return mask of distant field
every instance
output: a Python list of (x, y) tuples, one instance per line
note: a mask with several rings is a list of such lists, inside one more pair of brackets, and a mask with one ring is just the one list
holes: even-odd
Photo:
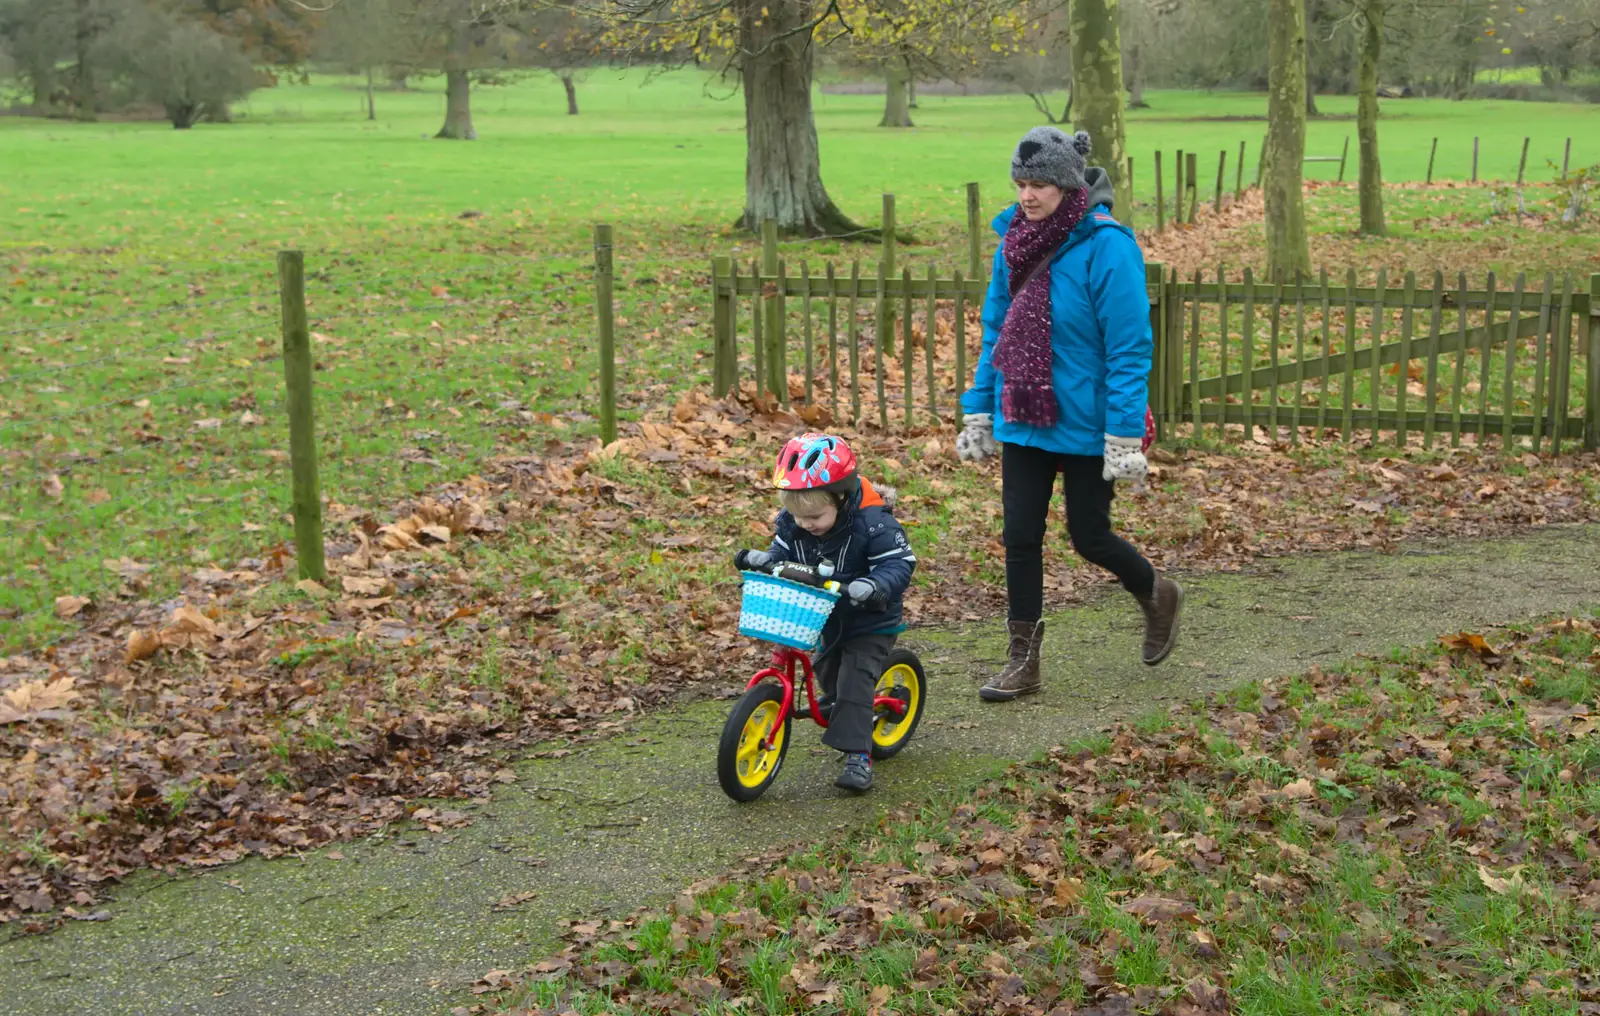
[[(592, 434), (591, 224), (616, 224), (624, 414), (696, 381), (710, 325), (704, 281), (711, 254), (754, 250), (727, 227), (742, 206), (744, 157), (740, 97), (695, 74), (593, 73), (578, 85), (582, 116), (567, 117), (560, 85), (548, 77), (475, 93), (476, 143), (429, 141), (443, 114), (442, 81), (378, 95), (378, 122), (366, 122), (361, 89), (339, 79), (262, 91), (238, 108), (239, 122), (179, 132), (154, 122), (89, 125), (0, 117), (0, 518), (8, 578), (0, 595), (0, 650), (63, 628), (50, 609), (56, 596), (114, 588), (133, 570), (140, 588), (158, 592), (174, 573), (261, 552), (288, 534), (274, 251), (305, 248), (317, 348), (325, 491), (341, 508), (381, 510), (399, 496), (478, 470), (489, 456), (525, 453), (550, 439)], [(845, 212), (873, 223), (882, 191), (896, 192), (900, 220), (928, 244), (910, 258), (955, 257), (965, 222), (964, 182), (981, 181), (987, 212), (1004, 205), (1011, 145), (1039, 116), (1025, 96), (923, 97), (914, 131), (878, 129), (881, 97), (817, 95), (825, 182)], [(1466, 178), (1474, 134), (1482, 136), (1482, 177), (1513, 178), (1523, 135), (1533, 137), (1528, 179), (1543, 182), (1572, 135), (1574, 166), (1600, 162), (1600, 109), (1570, 105), (1399, 100), (1384, 103), (1383, 160), (1390, 181), (1421, 179), (1433, 136), (1440, 137), (1436, 178)], [(1129, 124), (1137, 194), (1148, 203), (1153, 151), (1199, 150), (1204, 194), (1210, 194), (1219, 150), (1229, 152), (1228, 187), (1241, 140), (1253, 174), (1266, 100), (1259, 95), (1152, 92)], [(1499, 224), (1493, 250), (1459, 266), (1592, 269), (1594, 237), (1520, 235)], [(1451, 256), (1468, 257), (1460, 225), (1488, 207), (1486, 190), (1463, 190), (1426, 203), (1399, 196), (1392, 219), (1406, 251), (1423, 251), (1435, 229), (1416, 218), (1452, 215)], [(1314, 229), (1328, 237), (1350, 230), (1354, 196), (1345, 188), (1314, 207)], [(1353, 120), (1313, 121), (1308, 151), (1337, 155)], [(786, 246), (788, 258), (872, 257), (873, 249), (834, 242)], [(1321, 98), (1328, 117), (1353, 115), (1353, 99)], [(1370, 243), (1347, 251), (1352, 258), (1389, 257)], [(1309, 176), (1330, 179), (1336, 168), (1318, 164)]]

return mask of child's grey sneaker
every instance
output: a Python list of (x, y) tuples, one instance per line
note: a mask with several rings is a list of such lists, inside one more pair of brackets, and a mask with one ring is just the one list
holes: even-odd
[(846, 755), (844, 770), (835, 781), (836, 787), (860, 793), (870, 789), (873, 780), (872, 761), (869, 753), (851, 753)]

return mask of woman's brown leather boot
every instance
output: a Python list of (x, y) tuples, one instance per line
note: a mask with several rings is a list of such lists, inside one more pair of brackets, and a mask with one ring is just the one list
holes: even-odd
[(1008, 660), (1000, 672), (981, 688), (979, 693), (982, 700), (997, 702), (1009, 701), (1021, 695), (1037, 692), (1042, 688), (1041, 669), (1041, 652), (1044, 629), (1043, 621), (1012, 621), (1007, 622), (1010, 639)]

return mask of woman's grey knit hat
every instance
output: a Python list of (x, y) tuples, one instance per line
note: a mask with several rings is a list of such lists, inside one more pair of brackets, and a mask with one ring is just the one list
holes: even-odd
[(1085, 187), (1086, 156), (1091, 152), (1092, 142), (1087, 132), (1080, 131), (1071, 136), (1052, 126), (1041, 126), (1029, 130), (1017, 147), (1011, 162), (1011, 176), (1013, 180), (1036, 180), (1053, 184), (1063, 189), (1081, 189)]

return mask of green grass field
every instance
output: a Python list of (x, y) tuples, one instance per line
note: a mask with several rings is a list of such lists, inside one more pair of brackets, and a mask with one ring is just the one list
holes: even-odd
[[(559, 84), (546, 78), (476, 92), (477, 143), (431, 141), (443, 113), (442, 81), (378, 97), (379, 121), (365, 121), (360, 89), (342, 80), (262, 91), (238, 108), (238, 122), (178, 132), (158, 123), (81, 124), (0, 118), (0, 500), (9, 577), (0, 596), (0, 648), (65, 630), (52, 612), (56, 596), (169, 589), (179, 572), (260, 553), (286, 537), (287, 476), (274, 252), (304, 248), (316, 351), (323, 480), (335, 519), (384, 510), (399, 497), (480, 470), (487, 459), (594, 433), (589, 249), (594, 221), (617, 226), (620, 371), (625, 416), (699, 380), (710, 330), (705, 271), (712, 253), (755, 253), (728, 225), (742, 206), (744, 158), (740, 97), (692, 72), (645, 76), (600, 71), (580, 84), (581, 117), (566, 117)], [(818, 95), (824, 178), (844, 211), (873, 223), (884, 190), (897, 194), (900, 221), (924, 243), (907, 262), (956, 261), (964, 249), (965, 181), (979, 180), (991, 211), (1004, 204), (1010, 147), (1038, 115), (1023, 96), (923, 97), (915, 131), (877, 129), (880, 97)], [(1566, 105), (1406, 100), (1385, 103), (1383, 164), (1391, 181), (1421, 179), (1433, 136), (1440, 138), (1435, 177), (1465, 179), (1474, 135), (1482, 136), (1482, 177), (1514, 178), (1523, 135), (1532, 137), (1528, 179), (1545, 182), (1569, 135), (1574, 167), (1600, 161), (1600, 110)], [(1202, 194), (1210, 194), (1218, 151), (1228, 151), (1230, 189), (1239, 142), (1247, 142), (1250, 176), (1264, 125), (1264, 96), (1158, 92), (1129, 119), (1137, 196), (1148, 203), (1153, 151), (1201, 151)], [(1307, 151), (1334, 155), (1353, 130), (1353, 100), (1323, 98)], [(1523, 235), (1495, 248), (1507, 266), (1548, 267), (1549, 239)], [(1334, 190), (1314, 227), (1327, 239), (1348, 231), (1352, 194)], [(1489, 203), (1484, 189), (1453, 191), (1427, 211), (1470, 219)], [(835, 243), (785, 245), (789, 257), (873, 256), (872, 247)], [(1404, 211), (1392, 217), (1410, 251), (1425, 231)], [(1596, 249), (1581, 239), (1571, 249), (1571, 268), (1581, 271)], [(1312, 165), (1310, 178), (1332, 178), (1333, 166)]]
[(1318, 670), (1142, 718), (1022, 764), (974, 792), (895, 810), (867, 835), (798, 850), (779, 864), (695, 886), (664, 910), (639, 911), (623, 921), (573, 923), (566, 950), (519, 971), (497, 971), (484, 986), (503, 988), (491, 1013), (558, 1012), (623, 1016), (672, 1008), (723, 1014), (992, 1012), (1336, 1014), (1510, 1012), (1570, 1016), (1589, 1011), (1600, 950), (1593, 924), (1593, 882), (1600, 860), (1584, 834), (1599, 798), (1593, 721), (1574, 704), (1595, 694), (1593, 621), (1581, 618), (1511, 635), (1532, 650), (1524, 664), (1428, 649), (1402, 650), (1329, 673)]

